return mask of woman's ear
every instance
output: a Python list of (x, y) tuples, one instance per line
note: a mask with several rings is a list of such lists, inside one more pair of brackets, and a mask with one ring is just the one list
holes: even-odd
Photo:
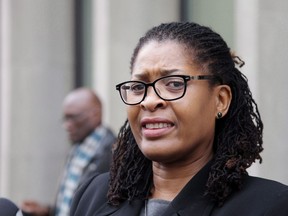
[(232, 98), (232, 94), (231, 89), (228, 85), (220, 85), (216, 87), (216, 106), (215, 115), (217, 119), (224, 117), (227, 113), (229, 109), (231, 102)]

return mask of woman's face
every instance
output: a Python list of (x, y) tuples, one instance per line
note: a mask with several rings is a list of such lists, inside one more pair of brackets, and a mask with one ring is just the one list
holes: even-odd
[[(203, 157), (211, 156), (214, 135), (216, 108), (216, 93), (215, 88), (210, 87), (207, 80), (192, 80), (187, 82), (187, 89), (184, 97), (174, 101), (165, 101), (157, 96), (152, 87), (148, 87), (147, 96), (140, 104), (127, 107), (128, 120), (137, 143), (140, 149), (146, 157), (153, 161), (166, 163), (185, 162), (192, 162), (198, 160)], [(204, 74), (199, 67), (189, 58), (183, 47), (179, 43), (172, 41), (159, 42), (151, 41), (142, 47), (138, 54), (133, 67), (131, 80), (139, 80), (148, 83), (167, 75), (189, 75), (191, 76)]]

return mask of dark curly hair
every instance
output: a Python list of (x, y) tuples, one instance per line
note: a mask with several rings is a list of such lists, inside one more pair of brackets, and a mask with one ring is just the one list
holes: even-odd
[[(213, 147), (214, 153), (214, 158), (206, 185), (207, 186), (206, 195), (211, 196), (214, 201), (221, 205), (233, 190), (241, 188), (243, 181), (243, 177), (247, 175), (247, 169), (256, 159), (262, 161), (260, 154), (262, 150), (262, 140), (263, 126), (259, 112), (248, 85), (247, 79), (239, 70), (237, 66), (241, 66), (245, 63), (232, 53), (226, 43), (221, 36), (209, 28), (195, 23), (187, 22), (183, 23), (179, 22), (174, 22), (170, 23), (165, 23), (151, 29), (139, 41), (132, 56), (130, 66), (132, 72), (134, 63), (141, 48), (150, 41), (155, 41), (160, 42), (170, 40), (175, 41), (182, 45), (190, 56), (192, 61), (198, 63), (203, 69), (205, 73), (212, 74), (220, 77), (222, 84), (230, 86), (232, 93), (232, 99), (228, 113), (222, 118), (216, 121), (215, 135)], [(111, 205), (118, 205), (125, 200), (132, 200), (136, 198), (144, 199), (149, 189), (149, 185), (152, 179), (152, 162), (145, 157), (139, 149), (134, 138), (127, 120), (119, 131), (117, 148), (115, 149), (114, 156), (110, 173), (110, 179), (108, 195), (108, 200)], [(218, 83), (209, 83), (215, 85)]]

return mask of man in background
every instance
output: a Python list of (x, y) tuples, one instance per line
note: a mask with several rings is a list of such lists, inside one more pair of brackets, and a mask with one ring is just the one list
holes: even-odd
[(92, 90), (85, 88), (79, 88), (69, 93), (64, 100), (63, 105), (63, 124), (73, 145), (70, 153), (68, 156), (59, 190), (58, 192), (55, 206), (45, 206), (33, 201), (24, 201), (21, 207), (23, 211), (36, 216), (68, 216), (71, 203), (74, 193), (78, 186), (84, 180), (97, 173), (107, 172), (110, 166), (112, 150), (112, 146), (116, 140), (115, 136), (110, 129), (102, 125), (102, 105), (100, 100)]

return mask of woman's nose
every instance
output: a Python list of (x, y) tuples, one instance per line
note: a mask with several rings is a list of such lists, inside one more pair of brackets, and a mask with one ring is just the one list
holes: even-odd
[(155, 111), (156, 109), (164, 107), (166, 105), (166, 101), (159, 97), (156, 93), (153, 87), (151, 87), (147, 89), (147, 93), (145, 98), (144, 99), (140, 104), (142, 108), (152, 111)]

